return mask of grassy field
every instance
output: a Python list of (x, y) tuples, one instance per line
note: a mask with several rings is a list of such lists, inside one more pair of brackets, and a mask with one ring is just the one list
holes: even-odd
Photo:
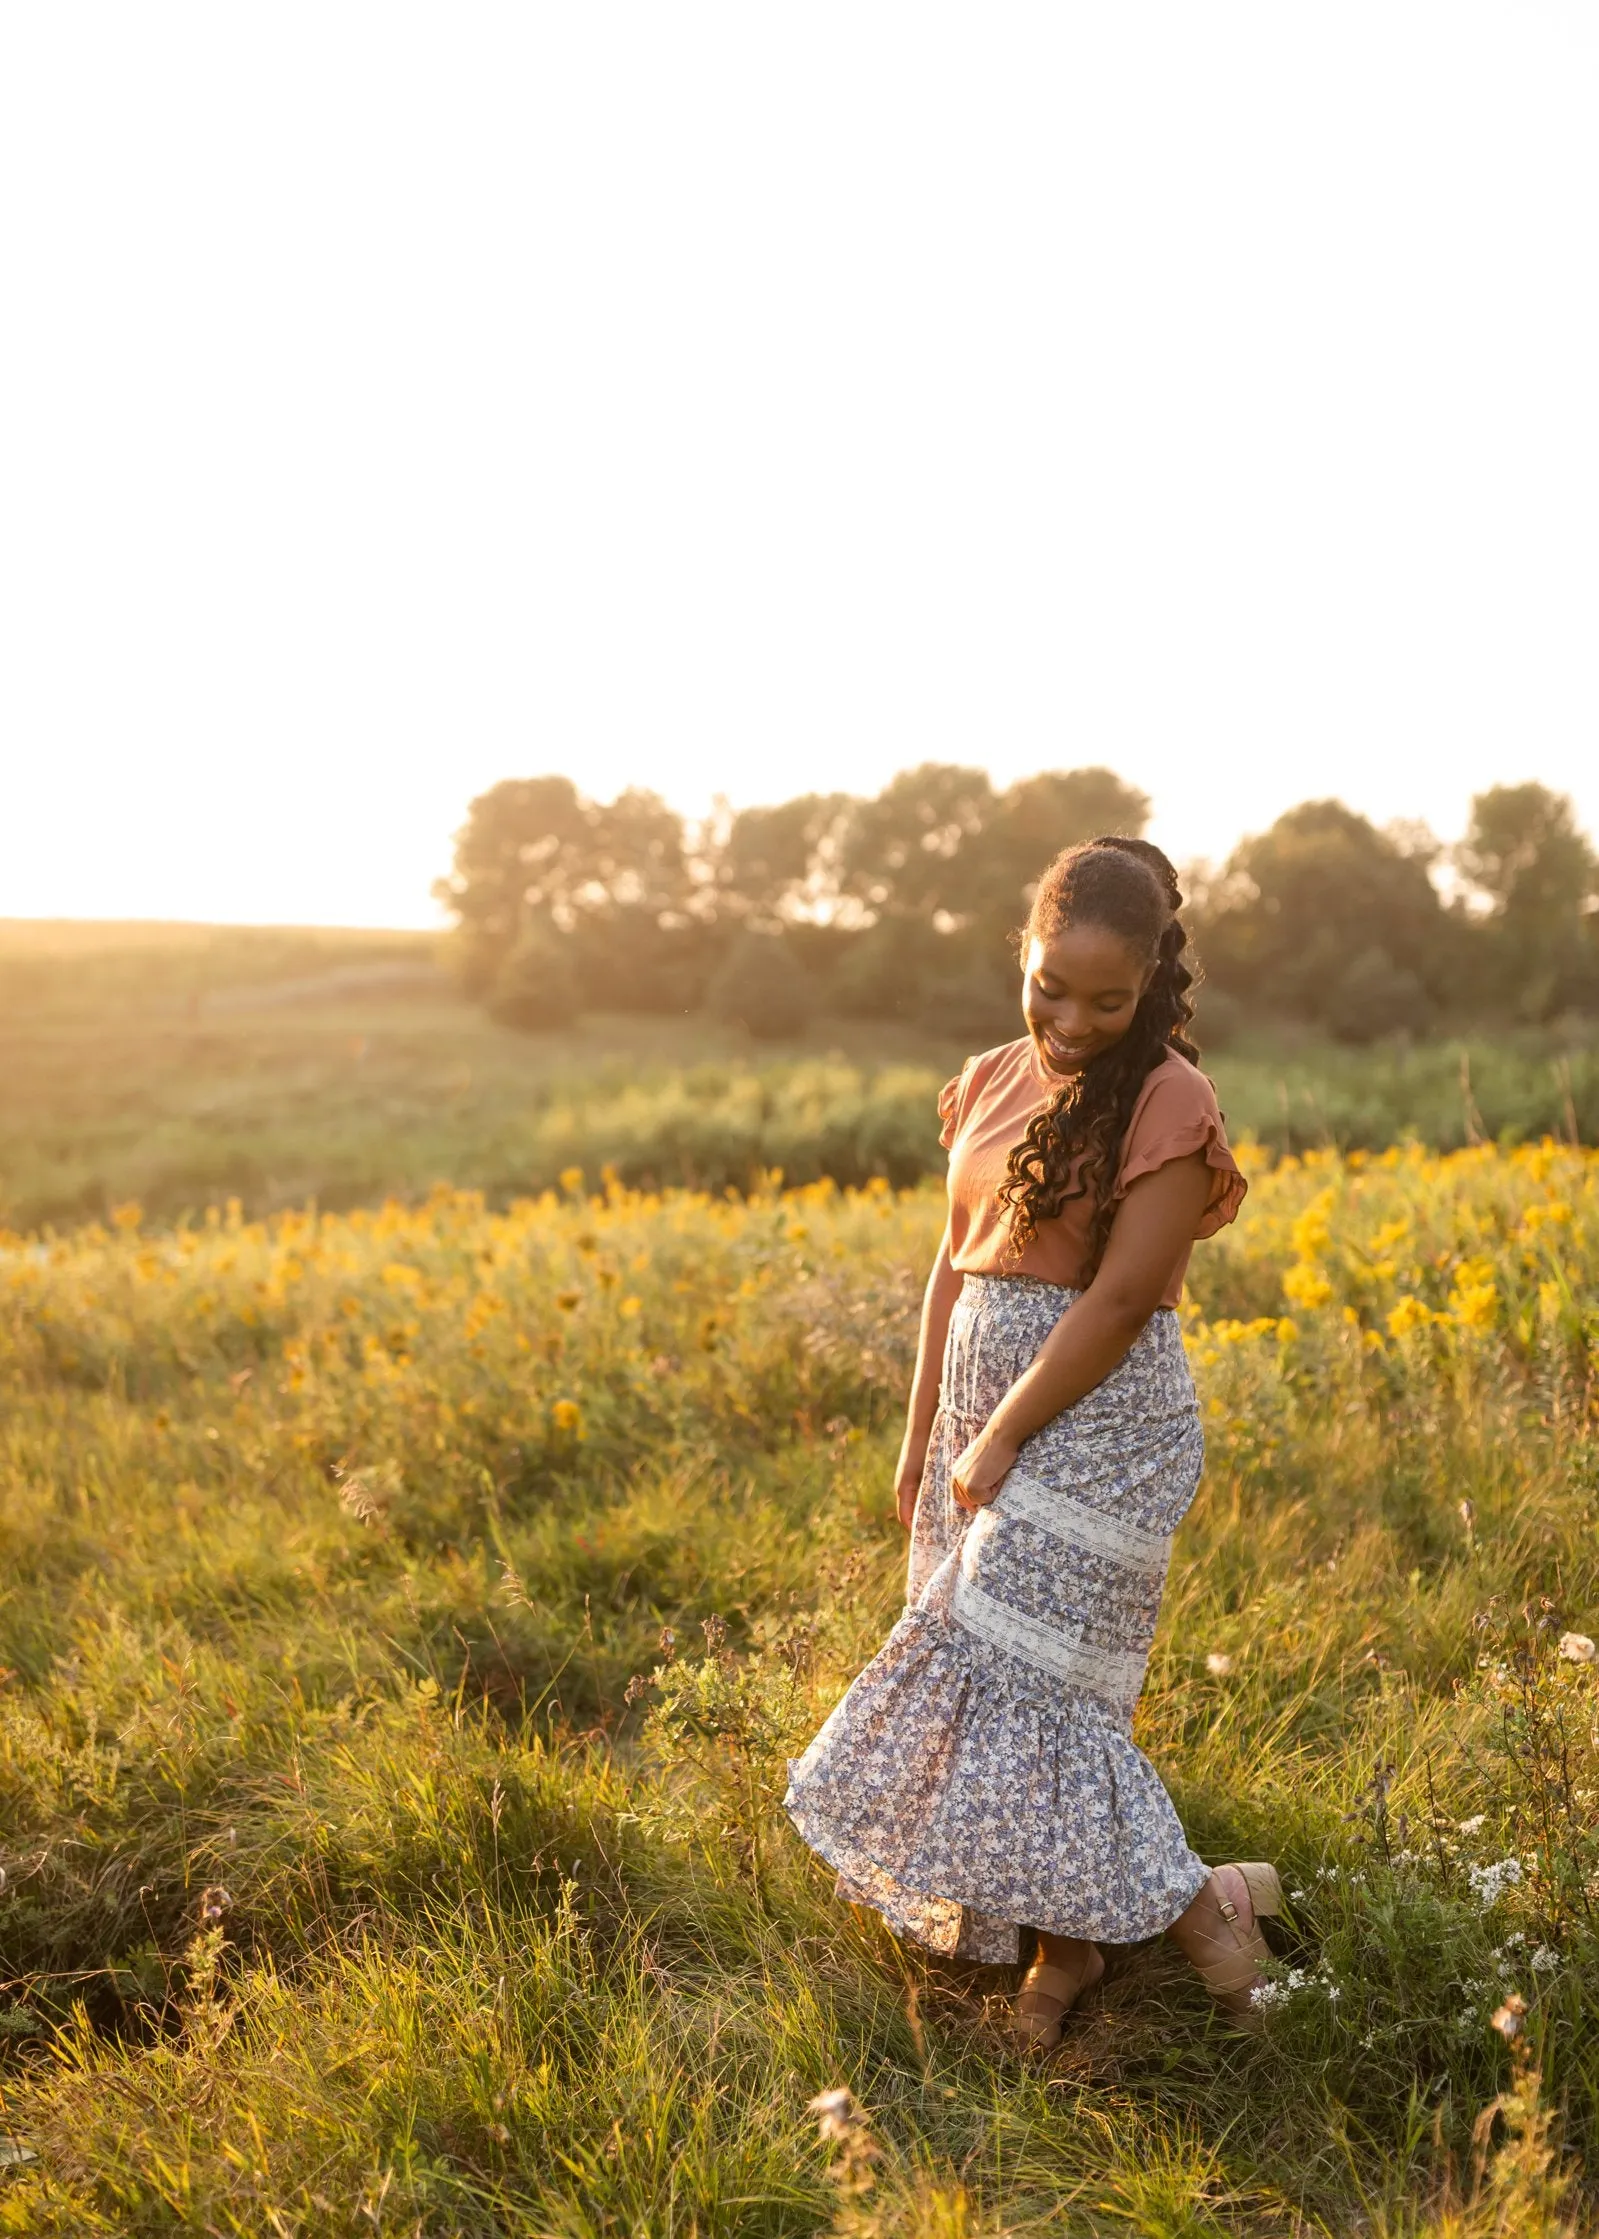
[[(1599, 1159), (1553, 1146), (1263, 1162), (1240, 1225), (1196, 1254), (1188, 1333), (1211, 1447), (1205, 1484), (1180, 1538), (1139, 1731), (1207, 1855), (1277, 1856), (1294, 1897), (1260, 2038), (1228, 2036), (1164, 1947), (1125, 1950), (1053, 2061), (1017, 2065), (993, 2023), (1005, 1979), (930, 1961), (844, 1910), (781, 1819), (782, 1768), (894, 1614), (902, 1550), (885, 1511), (918, 1282), (941, 1220), (936, 1191), (816, 1187), (744, 1200), (562, 1188), (497, 1211), (457, 1190), (408, 1207), (146, 1229), (136, 1212), (0, 1257), (0, 1867), (0, 2230), (31, 2234), (906, 2234), (1430, 2234), (1457, 2239), (1590, 2228), (1579, 2167), (1599, 2124), (1596, 1675), (1599, 1590), (1594, 1430)], [(842, 2086), (859, 2111), (823, 2140), (809, 2101)]]
[[(455, 994), (424, 935), (179, 927), (44, 926), (0, 923), (0, 1223), (20, 1230), (99, 1217), (130, 1200), (169, 1220), (236, 1196), (252, 1216), (315, 1199), (334, 1210), (397, 1194), (416, 1200), (437, 1180), (483, 1189), (495, 1204), (549, 1185), (573, 1163), (638, 1184), (743, 1189), (775, 1167), (796, 1183), (827, 1176), (844, 1185), (880, 1176), (902, 1187), (940, 1166), (932, 1100), (969, 1045), (925, 1028), (877, 1021), (825, 1021), (796, 1043), (771, 1048), (697, 1018), (597, 1018), (561, 1035), (523, 1036), (499, 1028)], [(1412, 1135), (1438, 1148), (1482, 1136), (1599, 1138), (1599, 1056), (1546, 1035), (1359, 1052), (1277, 1035), (1245, 1037), (1209, 1056), (1232, 1128), (1278, 1150), (1383, 1145)]]

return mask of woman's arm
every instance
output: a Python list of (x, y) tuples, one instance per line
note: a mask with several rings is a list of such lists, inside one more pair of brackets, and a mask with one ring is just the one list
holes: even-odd
[(948, 1223), (925, 1288), (916, 1362), (908, 1408), (907, 1424), (895, 1476), (896, 1507), (902, 1527), (910, 1529), (938, 1401), (943, 1354), (950, 1320), (964, 1280), (951, 1266)]
[(1159, 1304), (1174, 1269), (1193, 1235), (1210, 1196), (1211, 1178), (1204, 1155), (1200, 1151), (1157, 1168), (1130, 1185), (1112, 1226), (1101, 1266), (1088, 1288), (1067, 1308), (1026, 1369), (954, 1465), (954, 1495), (962, 1507), (972, 1511), (994, 1500), (1024, 1441), (1099, 1384), (1125, 1356)]

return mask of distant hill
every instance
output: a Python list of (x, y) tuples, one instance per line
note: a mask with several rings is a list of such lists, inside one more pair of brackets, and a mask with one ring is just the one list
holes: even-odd
[(211, 1012), (355, 994), (442, 992), (445, 981), (437, 963), (440, 935), (409, 930), (234, 926), (153, 921), (0, 919), (0, 1003), (13, 1018), (82, 1017), (126, 1008), (149, 1015), (202, 1016)]

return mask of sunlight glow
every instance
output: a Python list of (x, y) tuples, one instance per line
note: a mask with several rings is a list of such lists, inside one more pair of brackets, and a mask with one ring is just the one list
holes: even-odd
[(984, 763), (1000, 781), (1043, 767), (1105, 761), (1157, 798), (1156, 836), (1178, 856), (1212, 855), (1311, 793), (1458, 833), (1474, 788), (1533, 775), (1569, 791), (1598, 828), (1599, 304), (1592, 286), (1599, 17), (1575, 5), (1126, 8), (672, 7), (66, 5), (11, 10), (0, 33), (0, 255), (11, 340), (0, 368), (1, 912), (423, 925), (469, 797), (502, 776), (562, 769), (593, 794), (643, 783), (690, 811), (829, 787), (868, 791), (923, 758)]

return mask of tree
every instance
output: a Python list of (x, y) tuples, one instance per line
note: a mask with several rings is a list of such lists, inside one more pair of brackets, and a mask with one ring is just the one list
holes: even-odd
[(1017, 782), (996, 798), (990, 819), (973, 856), (974, 879), (968, 908), (974, 923), (1001, 933), (1011, 932), (1024, 915), (1039, 877), (1052, 859), (1065, 848), (1105, 835), (1140, 837), (1150, 817), (1150, 798), (1104, 767), (1089, 767), (1065, 772), (1047, 772)]
[(1104, 768), (1040, 774), (996, 794), (985, 771), (932, 763), (900, 774), (874, 799), (853, 804), (837, 839), (839, 903), (862, 929), (838, 970), (842, 1006), (872, 1015), (935, 1011), (940, 1018), (961, 1018), (969, 1031), (1000, 1030), (1014, 1007), (1013, 966), (1007, 939), (1025, 916), (1035, 882), (1058, 850), (1108, 831), (1136, 835), (1148, 820), (1149, 799)]
[(790, 950), (781, 933), (746, 931), (739, 933), (707, 989), (707, 1008), (717, 1018), (742, 1025), (756, 1039), (780, 1039), (801, 1029), (815, 1013), (817, 995), (809, 974)]
[(503, 781), (470, 803), (467, 822), (457, 835), (451, 875), (435, 883), (434, 894), (456, 917), (456, 955), (464, 983), (473, 994), (486, 993), (530, 926), (569, 930), (573, 887), (581, 877), (590, 833), (590, 810), (567, 777), (549, 777)]
[(706, 926), (697, 913), (697, 900), (681, 817), (653, 792), (631, 788), (607, 806), (592, 806), (581, 879), (571, 897), (571, 919), (585, 1004), (592, 1008), (652, 1011), (698, 1007), (715, 956), (707, 953)]
[(434, 889), (457, 919), (456, 949), (463, 980), (471, 992), (485, 997), (522, 956), (566, 958), (580, 1005), (626, 1008), (684, 1007), (699, 1002), (710, 964), (680, 817), (654, 794), (634, 788), (607, 805), (588, 802), (565, 777), (503, 781), (475, 800), (456, 842), (453, 872)]
[(721, 830), (707, 834), (703, 846), (705, 889), (718, 920), (767, 928), (808, 918), (829, 918), (837, 914), (839, 841), (855, 804), (847, 794), (805, 794), (775, 806), (750, 808), (726, 818)]
[(487, 992), (486, 1009), (498, 1023), (523, 1031), (545, 1031), (568, 1025), (582, 1008), (577, 963), (570, 937), (533, 926), (503, 962)]
[(1398, 966), (1383, 946), (1374, 944), (1358, 952), (1328, 988), (1322, 1010), (1323, 1021), (1337, 1038), (1359, 1045), (1390, 1035), (1420, 1035), (1433, 1023), (1437, 1007), (1415, 972)]
[(1586, 836), (1577, 828), (1572, 801), (1535, 782), (1492, 788), (1474, 798), (1467, 833), (1455, 852), (1455, 863), (1482, 910), (1489, 980), (1497, 996), (1520, 1016), (1542, 1020), (1564, 1009), (1588, 1006), (1599, 997), (1599, 952), (1594, 944), (1594, 911), (1599, 892), (1599, 863)]
[(1437, 845), (1417, 830), (1384, 833), (1338, 801), (1302, 803), (1235, 850), (1195, 925), (1207, 975), (1222, 989), (1260, 1011), (1332, 1026), (1347, 1040), (1373, 1039), (1406, 1013), (1417, 1019), (1448, 993), (1452, 930), (1430, 873)]
[(875, 798), (855, 802), (839, 841), (839, 887), (864, 920), (907, 918), (930, 926), (941, 916), (961, 916), (975, 856), (993, 813), (994, 793), (985, 771), (950, 765), (925, 764), (899, 774)]

